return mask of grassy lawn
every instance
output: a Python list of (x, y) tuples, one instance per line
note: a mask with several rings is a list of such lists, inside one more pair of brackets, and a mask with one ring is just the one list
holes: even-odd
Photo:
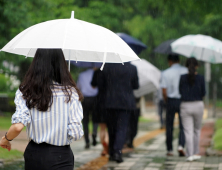
[(218, 119), (216, 122), (215, 129), (216, 127), (216, 131), (213, 139), (214, 141), (214, 147), (217, 151), (218, 150), (222, 151), (222, 141), (221, 143), (222, 139), (222, 119)]
[(23, 156), (23, 152), (21, 152), (17, 150), (11, 150), (10, 152), (6, 149), (0, 148), (0, 159), (5, 159), (10, 160), (20, 158), (24, 157)]
[(216, 107), (221, 108), (222, 108), (222, 100), (217, 100), (216, 103)]
[(11, 117), (7, 116), (8, 117), (0, 117), (0, 130), (8, 130), (11, 125)]
[(152, 121), (152, 120), (145, 118), (141, 116), (139, 118), (139, 122), (146, 123), (148, 123)]

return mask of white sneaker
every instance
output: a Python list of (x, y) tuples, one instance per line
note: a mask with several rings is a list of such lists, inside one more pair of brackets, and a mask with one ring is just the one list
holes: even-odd
[(201, 156), (199, 155), (193, 155), (193, 160), (197, 160), (201, 159)]
[(194, 160), (193, 157), (194, 156), (191, 156), (187, 158), (186, 161), (192, 162)]
[(183, 150), (183, 147), (179, 145), (178, 148), (178, 150)]

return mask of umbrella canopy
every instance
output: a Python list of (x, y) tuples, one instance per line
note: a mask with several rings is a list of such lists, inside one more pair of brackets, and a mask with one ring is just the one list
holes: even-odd
[(127, 34), (123, 33), (115, 33), (126, 42), (137, 55), (143, 50), (144, 50), (148, 47), (146, 45), (137, 39)]
[(155, 54), (156, 53), (165, 54), (169, 55), (170, 54), (174, 54), (176, 53), (172, 52), (171, 45), (171, 43), (175, 41), (177, 39), (170, 39), (172, 40), (168, 40), (162, 43), (154, 49)]
[(74, 13), (73, 11), (70, 19), (64, 19), (52, 20), (35, 25), (30, 27), (23, 31), (15, 37), (7, 44), (1, 49), (3, 51), (16, 54), (32, 57), (35, 55), (37, 48), (60, 48), (62, 49), (66, 59), (71, 60), (79, 61), (104, 62), (121, 63), (140, 59), (134, 52), (121, 38), (111, 31), (103, 27), (83, 21), (74, 18)]
[(173, 52), (183, 55), (187, 57), (194, 57), (198, 60), (200, 60), (212, 63), (221, 63), (222, 61), (222, 43), (220, 40), (213, 38), (212, 37), (199, 34), (197, 35), (187, 35), (180, 38), (173, 42), (171, 45)]
[(102, 66), (102, 63), (94, 62), (79, 62), (71, 61), (71, 64), (76, 66), (79, 67), (86, 68), (90, 68), (97, 67), (98, 68)]
[(158, 88), (159, 90), (159, 85), (161, 74), (161, 72), (154, 66), (146, 60), (145, 59), (141, 59), (141, 61), (132, 61), (131, 64), (135, 65), (137, 68), (138, 75), (139, 81), (139, 89), (135, 90), (134, 89), (134, 93), (135, 97), (140, 97), (144, 95), (148, 94), (157, 90)]

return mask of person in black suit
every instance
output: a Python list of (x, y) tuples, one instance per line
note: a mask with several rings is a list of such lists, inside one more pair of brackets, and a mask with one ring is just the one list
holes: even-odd
[(105, 94), (106, 98), (105, 103), (105, 107), (107, 110), (107, 122), (109, 137), (109, 153), (110, 157), (109, 160), (113, 160), (119, 163), (123, 162), (122, 155), (122, 150), (125, 140), (127, 132), (127, 127), (130, 116), (130, 112), (136, 108), (136, 105), (133, 93), (133, 89), (138, 89), (139, 87), (137, 71), (136, 67), (128, 63), (123, 64), (125, 65), (114, 63), (107, 63), (104, 68), (101, 75), (101, 80), (102, 86), (106, 89)]

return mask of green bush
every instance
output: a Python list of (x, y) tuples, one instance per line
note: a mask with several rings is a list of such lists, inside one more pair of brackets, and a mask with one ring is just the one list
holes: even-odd
[(216, 131), (217, 130), (222, 129), (222, 119), (218, 119), (215, 124)]
[(215, 126), (216, 130), (213, 138), (214, 142), (214, 148), (217, 150), (222, 150), (222, 141), (221, 143), (222, 139), (222, 119), (218, 119), (215, 124)]
[(7, 83), (8, 79), (6, 78), (4, 74), (0, 74), (0, 93), (6, 93), (8, 88)]

